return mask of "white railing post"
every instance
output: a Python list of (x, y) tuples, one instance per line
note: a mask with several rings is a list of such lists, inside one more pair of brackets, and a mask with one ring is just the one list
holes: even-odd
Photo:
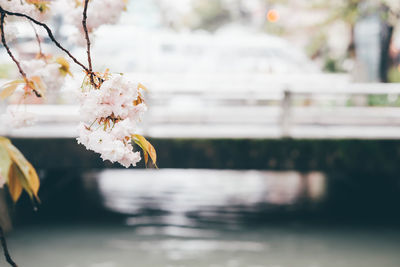
[(288, 88), (284, 90), (284, 96), (282, 100), (281, 109), (282, 107), (281, 114), (281, 133), (282, 137), (290, 137), (291, 116), (291, 108), (292, 96), (292, 92)]

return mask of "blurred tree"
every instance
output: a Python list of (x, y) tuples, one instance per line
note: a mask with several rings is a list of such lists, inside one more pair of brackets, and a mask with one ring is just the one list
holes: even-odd
[[(391, 63), (390, 46), (392, 39), (394, 28), (398, 23), (400, 11), (400, 1), (384, 0), (376, 0), (372, 1), (368, 0), (345, 0), (327, 1), (315, 0), (308, 3), (310, 9), (315, 10), (328, 10), (329, 14), (328, 18), (320, 24), (319, 31), (326, 31), (328, 27), (337, 22), (340, 21), (345, 23), (349, 29), (350, 37), (345, 58), (355, 59), (357, 54), (355, 43), (355, 28), (361, 19), (369, 15), (374, 14), (378, 15), (381, 21), (380, 30), (380, 48), (379, 77), (381, 81), (386, 82), (388, 81), (388, 74)], [(319, 53), (321, 51), (314, 48), (315, 53)], [(312, 55), (313, 58), (318, 55)]]
[[(376, 17), (380, 26), (380, 36), (373, 38), (379, 38), (379, 50), (377, 54), (379, 58), (374, 76), (384, 82), (388, 81), (388, 74), (395, 56), (391, 47), (392, 37), (399, 19), (400, 9), (400, 0), (337, 0), (333, 1), (325, 0), (225, 0), (182, 0), (182, 4), (178, 8), (168, 0), (154, 0), (159, 3), (164, 15), (165, 25), (175, 29), (201, 29), (213, 32), (228, 24), (247, 26), (254, 31), (265, 31), (271, 34), (282, 35), (299, 43), (308, 43), (307, 51), (311, 58), (321, 61), (325, 70), (336, 72), (354, 69), (354, 63), (357, 57), (355, 34), (356, 26), (364, 19), (371, 15)], [(267, 15), (271, 11), (276, 11), (280, 18), (275, 21), (269, 21)], [(177, 9), (183, 12), (176, 13)]]
[(222, 27), (227, 24), (251, 25), (257, 29), (263, 29), (268, 8), (267, 7), (273, 3), (280, 2), (283, 0), (256, 0), (252, 1), (244, 0), (192, 0), (192, 12), (194, 18), (189, 26), (191, 29), (204, 29), (210, 31), (214, 31)]
[(197, 19), (193, 28), (198, 29), (205, 29), (210, 31), (214, 31), (219, 28), (226, 23), (231, 22), (234, 16), (232, 13), (232, 9), (229, 9), (222, 0), (202, 0), (200, 1), (195, 1), (194, 3), (193, 10), (196, 15)]

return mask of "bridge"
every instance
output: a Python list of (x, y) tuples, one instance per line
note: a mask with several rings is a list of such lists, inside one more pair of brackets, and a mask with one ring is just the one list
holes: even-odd
[[(370, 199), (377, 187), (392, 192), (389, 196), (397, 195), (400, 154), (400, 108), (395, 105), (400, 91), (400, 86), (387, 84), (359, 84), (349, 82), (347, 76), (285, 77), (258, 75), (234, 76), (210, 75), (203, 80), (187, 75), (183, 77), (172, 75), (149, 76), (143, 75), (140, 80), (150, 81), (148, 98), (149, 111), (140, 131), (149, 138), (158, 151), (158, 164), (160, 168), (185, 169), (275, 170), (294, 170), (307, 177), (307, 172), (320, 171), (327, 175), (329, 182), (334, 181), (357, 187), (356, 193)], [(81, 194), (79, 188), (83, 174), (95, 169), (120, 168), (118, 164), (103, 162), (98, 155), (75, 143), (76, 127), (79, 120), (78, 106), (66, 100), (64, 105), (27, 105), (25, 110), (38, 114), (39, 121), (35, 126), (18, 130), (7, 129), (7, 125), (2, 125), (0, 135), (7, 135), (38, 170), (42, 180), (42, 199), (51, 198), (53, 189), (64, 198)], [(385, 100), (385, 105), (377, 106), (367, 105), (371, 97)], [(354, 191), (345, 192), (339, 191), (338, 198), (351, 195)], [(74, 184), (67, 193), (63, 191), (67, 184)], [(63, 91), (67, 100), (72, 91)]]
[[(346, 75), (311, 75), (307, 76), (257, 75), (186, 75), (182, 76), (170, 74), (156, 75), (135, 74), (130, 76), (148, 81), (149, 92), (148, 97), (149, 111), (139, 132), (150, 138), (157, 148), (159, 155), (159, 167), (164, 168), (209, 168), (232, 169), (286, 169), (360, 172), (383, 171), (388, 174), (395, 174), (398, 170), (398, 159), (400, 151), (400, 108), (396, 105), (400, 91), (400, 86), (396, 84), (369, 84), (351, 83)], [(46, 168), (91, 168), (114, 167), (101, 161), (98, 156), (75, 143), (76, 126), (79, 120), (78, 106), (70, 104), (64, 105), (28, 105), (25, 109), (39, 115), (39, 121), (35, 126), (14, 131), (3, 126), (0, 134), (10, 136), (36, 166)], [(385, 105), (377, 106), (367, 105), (372, 96), (385, 101)], [(72, 92), (63, 91), (68, 97)]]
[[(154, 75), (132, 74), (128, 75), (148, 82), (149, 91), (148, 96), (149, 110), (140, 129), (141, 133), (151, 138), (185, 138), (274, 139), (286, 138), (301, 139), (400, 139), (400, 104), (399, 106), (400, 84), (351, 83), (347, 75), (258, 75), (240, 74), (236, 75), (220, 74), (187, 75), (167, 74)], [(65, 105), (26, 105), (26, 110), (38, 115), (39, 123), (33, 127), (17, 130), (1, 127), (0, 134), (20, 138), (76, 138), (76, 126), (79, 120), (78, 106), (70, 102)], [(73, 92), (64, 90), (60, 99), (68, 99)], [(372, 106), (368, 104), (375, 99), (384, 104)]]

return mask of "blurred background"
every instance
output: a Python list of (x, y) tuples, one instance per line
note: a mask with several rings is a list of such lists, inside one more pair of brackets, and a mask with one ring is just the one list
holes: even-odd
[[(42, 185), (40, 193), (41, 203), (36, 211), (26, 195), (16, 206), (11, 204), (8, 196), (1, 190), (0, 220), (11, 229), (8, 240), (11, 253), (20, 266), (111, 267), (127, 266), (292, 267), (339, 267), (400, 266), (400, 230), (400, 84), (400, 2), (388, 0), (131, 0), (119, 24), (101, 27), (95, 34), (92, 58), (97, 71), (123, 72), (146, 85), (149, 110), (139, 131), (150, 139), (157, 150), (159, 170), (140, 168), (126, 170), (103, 161), (96, 155), (75, 143), (78, 109), (75, 97), (81, 78), (78, 67), (66, 87), (48, 97), (47, 104), (27, 105), (26, 109), (40, 115), (36, 125), (18, 131), (1, 124), (0, 135), (8, 135), (38, 170)], [(30, 27), (21, 27), (20, 36), (11, 47), (21, 55), (34, 57), (37, 52), (35, 36)], [(80, 60), (85, 61), (86, 51), (70, 42), (71, 29), (56, 18), (52, 23), (58, 37)], [(2, 47), (0, 52), (0, 76), (4, 82), (17, 76), (17, 71)], [(44, 38), (44, 50), (51, 53), (57, 50)]]

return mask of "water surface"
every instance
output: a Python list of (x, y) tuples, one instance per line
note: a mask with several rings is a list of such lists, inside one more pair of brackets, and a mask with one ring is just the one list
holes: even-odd
[[(34, 222), (20, 222), (8, 238), (10, 249), (19, 266), (36, 267), (127, 267), (131, 266), (148, 267), (195, 267), (199, 266), (216, 267), (373, 267), (381, 266), (394, 267), (400, 266), (400, 228), (395, 224), (371, 224), (368, 218), (353, 221), (338, 217), (319, 219), (320, 214), (330, 213), (324, 203), (329, 196), (329, 188), (326, 175), (316, 172), (305, 173), (285, 172), (193, 170), (161, 170), (157, 171), (135, 170), (110, 170), (98, 172), (89, 172), (84, 175), (82, 185), (86, 190), (83, 196), (76, 195), (89, 218), (67, 218), (73, 209), (78, 209), (78, 205), (64, 206), (62, 219), (57, 220), (41, 219)], [(90, 210), (100, 205), (103, 209), (93, 218)], [(0, 266), (7, 266), (1, 259)]]

